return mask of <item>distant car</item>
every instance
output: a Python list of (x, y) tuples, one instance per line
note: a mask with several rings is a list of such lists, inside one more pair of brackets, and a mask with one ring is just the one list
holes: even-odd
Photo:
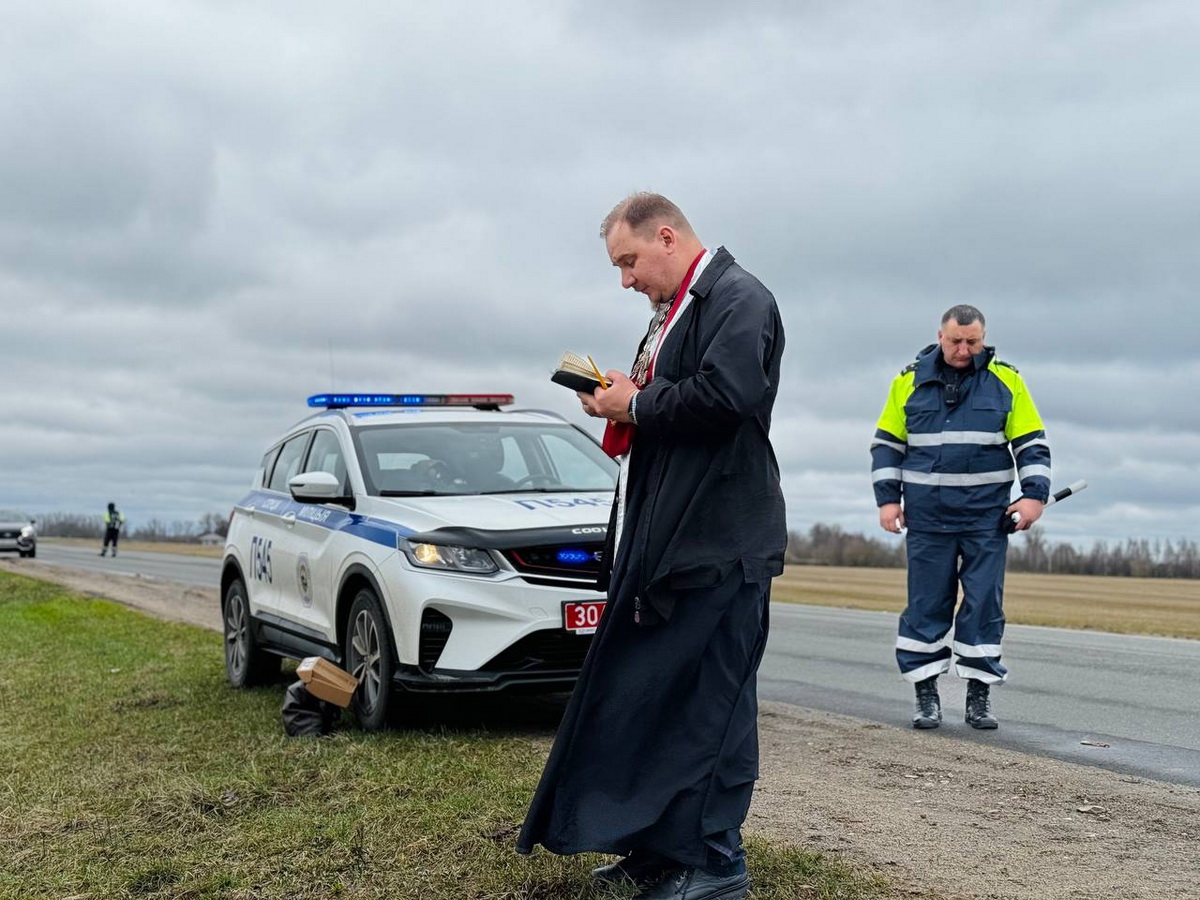
[(31, 519), (22, 519), (14, 520), (0, 520), (0, 552), (18, 552), (21, 557), (37, 557), (37, 541), (36, 522)]
[(407, 693), (566, 690), (574, 685), (605, 604), (597, 582), (616, 478), (616, 466), (590, 435), (550, 412), (500, 409), (513, 401), (509, 395), (317, 395), (307, 402), (321, 411), (290, 428), (266, 451), (249, 493), (234, 507), (226, 542), (221, 587), (227, 677), (234, 686), (247, 686), (279, 672), (279, 657), (323, 656), (360, 678), (351, 706), (364, 729), (380, 729)]

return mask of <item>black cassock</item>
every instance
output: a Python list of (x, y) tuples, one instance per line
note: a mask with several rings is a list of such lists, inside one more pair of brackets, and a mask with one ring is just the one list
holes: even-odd
[(555, 853), (652, 851), (687, 865), (704, 866), (745, 819), (758, 769), (756, 673), (767, 638), (769, 579), (781, 572), (786, 530), (776, 459), (767, 437), (785, 336), (772, 294), (721, 247), (692, 286), (693, 300), (662, 344), (653, 379), (639, 395), (621, 544), (605, 555), (613, 560), (606, 611), (561, 724), (517, 844), (517, 852), (528, 853), (539, 843)]

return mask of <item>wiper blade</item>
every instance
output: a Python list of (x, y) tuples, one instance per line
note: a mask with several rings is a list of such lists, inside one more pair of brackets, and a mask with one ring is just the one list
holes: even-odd
[(581, 489), (577, 489), (566, 487), (532, 487), (530, 488), (510, 488), (506, 489), (476, 492), (481, 496), (485, 495), (506, 494), (535, 493), (549, 493), (576, 492)]
[(434, 496), (447, 495), (442, 492), (429, 489), (424, 490), (381, 490), (378, 496), (385, 497), (406, 497), (429, 496)]

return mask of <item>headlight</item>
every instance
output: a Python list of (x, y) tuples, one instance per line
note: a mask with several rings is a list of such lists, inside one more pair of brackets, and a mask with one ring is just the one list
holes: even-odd
[(35, 533), (33, 526), (25, 525), (20, 532), (20, 537), (27, 540), (32, 539)]
[(498, 567), (489, 553), (485, 550), (452, 546), (445, 546), (426, 543), (410, 544), (406, 554), (411, 562), (419, 567), (476, 574), (490, 574), (497, 571)]

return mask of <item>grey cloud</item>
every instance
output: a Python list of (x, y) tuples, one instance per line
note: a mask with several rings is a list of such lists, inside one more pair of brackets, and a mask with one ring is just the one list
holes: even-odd
[(620, 2), (602, 7), (365, 4), (350, 12), (310, 2), (271, 9), (205, 4), (92, 8), (50, 3), (16, 10), (0, 42), (10, 78), (0, 93), (0, 123), (12, 138), (0, 152), (1, 350), (33, 384), (0, 424), (0, 472), (0, 492), (46, 510), (104, 498), (110, 487), (138, 496), (139, 513), (184, 518), (236, 498), (267, 440), (304, 414), (303, 397), (326, 387), (431, 390), (513, 389), (522, 404), (549, 407), (586, 426), (574, 397), (546, 380), (562, 349), (593, 353), (603, 366), (626, 367), (649, 316), (642, 298), (621, 291), (596, 232), (600, 218), (628, 190), (652, 187), (678, 199), (707, 242), (724, 244), (778, 296), (789, 338), (774, 430), (793, 524), (830, 520), (856, 531), (875, 527), (865, 449), (891, 377), (932, 339), (943, 308), (973, 301), (989, 315), (989, 337), (1026, 375), (1048, 425), (1060, 469), (1092, 478), (1093, 490), (1045, 520), (1059, 534), (1196, 533), (1188, 466), (1200, 428), (1190, 396), (1200, 384), (1194, 347), (1197, 220), (1196, 22), (1185, 4), (1017, 3), (993, 10), (918, 3), (899, 16), (883, 4), (703, 4), (678, 13)]

